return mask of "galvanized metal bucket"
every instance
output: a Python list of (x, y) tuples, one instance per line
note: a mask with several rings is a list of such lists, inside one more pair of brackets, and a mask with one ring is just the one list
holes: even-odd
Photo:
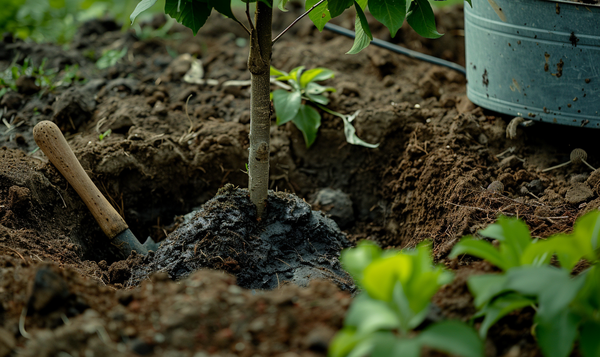
[(555, 0), (472, 0), (473, 8), (465, 3), (465, 29), (467, 80), (467, 94), (470, 100), (479, 106), (502, 113), (545, 122), (600, 128), (600, 6)]

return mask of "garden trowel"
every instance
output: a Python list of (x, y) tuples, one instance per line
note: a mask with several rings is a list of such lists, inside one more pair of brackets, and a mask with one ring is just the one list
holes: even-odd
[(130, 254), (132, 250), (145, 255), (150, 250), (156, 251), (158, 245), (149, 237), (143, 245), (133, 234), (124, 220), (93, 183), (75, 156), (57, 125), (50, 121), (42, 121), (33, 128), (33, 136), (38, 146), (73, 187), (91, 212), (103, 231), (111, 240), (111, 244), (117, 248), (119, 258), (126, 259)]

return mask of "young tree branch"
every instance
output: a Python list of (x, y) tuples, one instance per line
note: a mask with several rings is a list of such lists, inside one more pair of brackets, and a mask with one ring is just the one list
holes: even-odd
[(233, 20), (239, 24), (246, 32), (248, 35), (252, 35), (251, 34), (250, 28), (249, 30), (243, 23), (238, 20), (239, 19), (234, 18)]
[(250, 15), (250, 7), (249, 2), (246, 2), (246, 14), (249, 24), (250, 29), (248, 30), (252, 31), (254, 30), (254, 26)]
[(273, 44), (284, 34), (299, 21), (307, 15), (313, 10), (325, 1), (326, 0), (321, 0), (318, 2), (305, 12), (296, 19), (278, 35), (274, 38), (272, 42)]

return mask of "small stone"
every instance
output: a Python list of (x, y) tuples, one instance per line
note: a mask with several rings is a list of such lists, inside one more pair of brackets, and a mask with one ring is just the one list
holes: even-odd
[(323, 188), (318, 191), (314, 196), (314, 205), (320, 206), (320, 209), (329, 215), (338, 225), (341, 229), (348, 226), (354, 221), (353, 203), (349, 195), (337, 189)]
[(0, 100), (0, 107), (9, 109), (13, 110), (17, 110), (19, 109), (21, 105), (23, 100), (23, 96), (21, 94), (14, 92), (10, 91), (6, 93), (5, 93)]
[(591, 199), (594, 195), (593, 191), (590, 188), (586, 183), (581, 183), (577, 182), (572, 184), (571, 188), (569, 188), (565, 196), (566, 201), (571, 204), (579, 204), (587, 201)]
[(57, 99), (53, 106), (54, 113), (53, 120), (63, 132), (75, 130), (82, 124), (90, 119), (96, 106), (96, 102), (91, 94), (84, 91), (80, 88), (72, 87), (64, 91), (62, 95)]
[(152, 112), (152, 114), (160, 116), (164, 116), (168, 114), (168, 108), (166, 107), (162, 101), (157, 101), (154, 105)]
[(16, 80), (15, 84), (19, 93), (23, 94), (28, 95), (34, 94), (40, 91), (41, 88), (35, 82), (35, 77), (27, 76), (21, 76)]
[(35, 276), (31, 293), (28, 302), (28, 307), (39, 312), (47, 312), (52, 311), (64, 304), (65, 300), (69, 295), (68, 285), (62, 277), (47, 267), (41, 267), (38, 271)]
[(341, 94), (347, 96), (349, 96), (360, 97), (361, 95), (359, 86), (355, 83), (351, 82), (342, 82), (338, 84), (338, 88)]
[(536, 179), (526, 184), (526, 189), (527, 187), (528, 191), (536, 195), (540, 195), (544, 190), (544, 186), (541, 180), (537, 179)]
[(571, 177), (570, 180), (571, 183), (582, 183), (586, 181), (588, 177), (588, 174), (584, 173), (585, 174), (576, 174)]
[(483, 133), (481, 133), (478, 138), (478, 142), (483, 145), (487, 145), (489, 141), (488, 137)]
[(522, 164), (522, 162), (516, 155), (512, 155), (502, 159), (498, 165), (501, 169), (510, 168), (508, 167), (512, 168)]
[(487, 190), (490, 192), (498, 193), (499, 194), (503, 193), (504, 189), (504, 186), (502, 182), (498, 181), (494, 181), (488, 185)]

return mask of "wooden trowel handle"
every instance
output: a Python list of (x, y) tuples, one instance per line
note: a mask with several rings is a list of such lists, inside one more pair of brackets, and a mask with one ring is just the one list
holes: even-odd
[(111, 239), (128, 228), (126, 222), (110, 204), (104, 196), (93, 183), (75, 156), (57, 125), (50, 121), (42, 121), (35, 126), (33, 130), (33, 135), (37, 144), (44, 153), (54, 165), (74, 188), (88, 208), (106, 235)]

